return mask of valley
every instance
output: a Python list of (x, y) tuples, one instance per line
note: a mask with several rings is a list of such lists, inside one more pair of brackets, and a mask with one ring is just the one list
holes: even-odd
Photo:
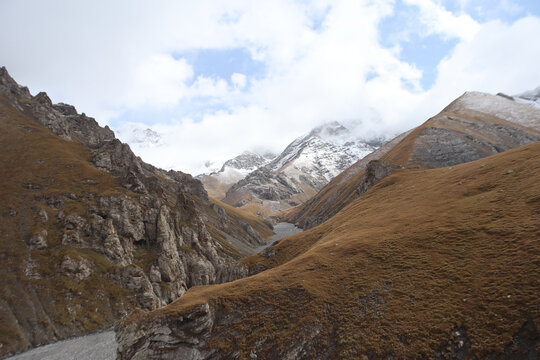
[[(280, 155), (246, 152), (225, 163), (218, 171), (196, 178), (178, 171), (159, 169), (142, 161), (108, 129), (67, 104), (54, 104), (45, 93), (32, 94), (0, 69), (0, 139), (6, 150), (0, 158), (2, 168), (12, 176), (1, 177), (3, 199), (0, 256), (7, 268), (2, 274), (0, 356), (6, 357), (22, 351), (14, 359), (56, 358), (58, 352), (84, 351), (80, 358), (159, 359), (305, 359), (454, 358), (458, 359), (531, 358), (538, 355), (540, 237), (539, 210), (540, 108), (513, 97), (467, 92), (422, 124), (388, 141), (360, 139), (337, 121), (320, 126), (292, 142)], [(149, 131), (132, 135), (159, 142), (159, 136)]]

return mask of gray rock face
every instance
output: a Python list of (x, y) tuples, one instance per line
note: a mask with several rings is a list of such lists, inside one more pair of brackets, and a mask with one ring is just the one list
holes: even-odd
[(415, 151), (410, 162), (421, 164), (426, 167), (438, 168), (473, 161), (491, 155), (512, 149), (532, 142), (540, 140), (540, 132), (508, 122), (498, 124), (479, 118), (473, 120), (461, 115), (441, 115), (436, 119), (450, 126), (428, 126), (417, 137)]
[(388, 164), (378, 160), (371, 160), (368, 164), (357, 191), (359, 196), (364, 193), (375, 184), (384, 178), (390, 175), (395, 169), (402, 168), (401, 166)]
[[(80, 282), (84, 290), (84, 282), (100, 274), (124, 289), (136, 300), (136, 306), (148, 310), (169, 304), (192, 286), (226, 282), (247, 276), (247, 268), (236, 260), (240, 255), (231, 252), (231, 246), (222, 242), (228, 237), (247, 246), (256, 247), (261, 239), (251, 226), (231, 216), (221, 207), (212, 207), (202, 183), (184, 172), (158, 170), (134, 155), (129, 146), (118, 141), (110, 129), (100, 127), (95, 120), (77, 112), (73, 106), (62, 104), (54, 105), (44, 92), (32, 97), (28, 89), (21, 87), (12, 79), (4, 68), (0, 68), (0, 96), (6, 97), (14, 108), (30, 116), (55, 134), (67, 140), (75, 140), (90, 148), (93, 166), (116, 177), (121, 185), (128, 190), (124, 195), (86, 192), (76, 195), (71, 192), (47, 194), (37, 197), (33, 212), (37, 222), (54, 227), (54, 234), (60, 234), (55, 246), (70, 249), (86, 249), (103, 255), (111, 269), (104, 275), (98, 272), (99, 265), (91, 259), (69, 254), (59, 258), (50, 267), (63, 276)], [(24, 316), (35, 317), (35, 313), (21, 314), (11, 314), (18, 327), (15, 331), (23, 334), (28, 347), (71, 336), (81, 334), (80, 321), (59, 325), (57, 319), (51, 318), (45, 323), (36, 325)], [(48, 248), (48, 231), (42, 230), (25, 237), (29, 258), (25, 276), (34, 279), (42, 277), (31, 258), (32, 252)], [(40, 295), (33, 294), (24, 300), (39, 309), (42, 318), (49, 318), (48, 308), (43, 308), (39, 303), (50, 301), (38, 299)], [(127, 307), (124, 312), (112, 313), (113, 319), (100, 325), (105, 328), (134, 307)], [(41, 188), (26, 187), (31, 191), (45, 191)], [(81, 296), (95, 296), (82, 291)], [(37, 209), (46, 208), (50, 215)]]
[[(126, 319), (116, 327), (116, 339), (118, 343), (117, 360), (137, 360), (158, 358), (163, 360), (184, 359), (196, 360), (243, 359), (240, 349), (222, 350), (209, 341), (223, 337), (236, 337), (237, 330), (231, 330), (231, 326), (242, 320), (243, 314), (247, 314), (255, 309), (242, 307), (234, 311), (226, 310), (215, 304), (205, 303), (195, 306), (183, 315), (166, 316), (157, 313), (155, 317), (147, 317), (143, 319)], [(310, 324), (300, 329), (299, 333), (289, 342), (278, 347), (267, 336), (251, 344), (249, 355), (251, 359), (286, 359), (290, 360), (301, 359), (326, 358), (316, 356), (321, 341), (327, 340), (321, 324)]]
[[(367, 166), (371, 161), (380, 159), (383, 156), (408, 135), (412, 131), (410, 130), (398, 136), (384, 144), (376, 150), (363, 158), (348, 168), (324, 187), (320, 192), (296, 209), (287, 220), (295, 223), (303, 229), (308, 229), (318, 225), (327, 220), (336, 214), (359, 195), (358, 191), (353, 187), (340, 188), (350, 179), (365, 170)], [(343, 202), (343, 198), (349, 199)]]
[(75, 259), (68, 256), (65, 256), (60, 265), (62, 271), (68, 276), (74, 277), (79, 280), (83, 280), (87, 278), (91, 275), (92, 271), (88, 264), (84, 260), (80, 259)]
[(46, 230), (42, 230), (37, 234), (33, 234), (35, 235), (31, 236), (28, 242), (28, 246), (32, 249), (43, 249), (47, 248), (47, 244), (46, 240), (48, 233)]
[(170, 359), (203, 360), (211, 358), (217, 354), (217, 350), (205, 350), (206, 340), (216, 320), (214, 309), (206, 303), (195, 307), (189, 314), (174, 321), (155, 321), (141, 326), (131, 323), (117, 328), (117, 342), (119, 343), (117, 360), (127, 359), (140, 360), (153, 358), (160, 353), (159, 347), (166, 348), (171, 350), (159, 355), (160, 359), (166, 360)]

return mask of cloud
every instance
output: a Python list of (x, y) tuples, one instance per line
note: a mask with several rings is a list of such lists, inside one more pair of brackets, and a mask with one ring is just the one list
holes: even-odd
[(245, 75), (240, 73), (233, 73), (231, 76), (231, 81), (234, 87), (238, 89), (243, 89), (246, 85), (247, 79)]
[(484, 24), (472, 40), (459, 43), (450, 56), (444, 59), (438, 66), (439, 74), (432, 93), (450, 92), (457, 93), (465, 89), (483, 91), (493, 93), (501, 91), (513, 94), (537, 87), (540, 80), (540, 68), (536, 65), (540, 54), (540, 43), (536, 41), (529, 41), (529, 36), (540, 31), (540, 17), (525, 17), (512, 24), (506, 24), (499, 21), (492, 21)]
[(188, 94), (188, 88), (185, 83), (193, 77), (193, 68), (183, 59), (175, 60), (172, 56), (165, 54), (153, 54), (138, 65), (134, 70), (130, 78), (132, 82), (124, 99), (124, 105), (128, 107), (135, 108), (150, 104), (157, 107), (164, 106), (169, 106), (177, 104), (180, 99), (185, 98)]
[(417, 6), (420, 10), (420, 15), (419, 19), (421, 23), (425, 25), (427, 34), (441, 34), (446, 37), (455, 37), (466, 40), (472, 39), (481, 26), (469, 15), (465, 13), (457, 15), (448, 10), (439, 3), (429, 0), (404, 0), (407, 4)]
[[(197, 173), (206, 160), (225, 160), (247, 149), (279, 151), (296, 137), (322, 122), (341, 120), (365, 137), (402, 132), (425, 121), (466, 90), (502, 91), (513, 93), (538, 86), (539, 71), (534, 63), (539, 57), (538, 45), (528, 39), (540, 31), (539, 19), (532, 16), (515, 21), (484, 21), (474, 16), (472, 8), (486, 8), (487, 0), (334, 0), (293, 1), (203, 0), (192, 2), (160, 0), (149, 6), (143, 0), (77, 2), (62, 0), (53, 2), (4, 0), (0, 5), (0, 61), (20, 83), (28, 85), (33, 92), (46, 90), (53, 100), (72, 103), (102, 123), (119, 127), (132, 120), (127, 114), (147, 114), (148, 120), (137, 117), (141, 127), (151, 127), (162, 134), (167, 146), (135, 149), (144, 159), (159, 166)], [(408, 36), (396, 37), (396, 44), (390, 48), (382, 46), (380, 22), (393, 14), (398, 17), (415, 15), (406, 31), (420, 37), (434, 36), (443, 39), (455, 39), (457, 45), (448, 52), (437, 67), (438, 73), (431, 89), (421, 88), (424, 69), (401, 58), (400, 42), (408, 40)], [(196, 56), (205, 56), (206, 68), (226, 68), (224, 72), (206, 72)], [(227, 63), (227, 54), (248, 57), (239, 61)], [(212, 63), (212, 54), (221, 54), (220, 63)], [(258, 64), (256, 72), (240, 64)], [(499, 0), (499, 6), (516, 4), (507, 0)], [(455, 10), (448, 4), (461, 2)]]

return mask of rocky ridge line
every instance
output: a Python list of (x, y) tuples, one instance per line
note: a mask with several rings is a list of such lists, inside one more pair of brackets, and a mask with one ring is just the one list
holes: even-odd
[[(163, 171), (145, 163), (132, 152), (128, 145), (121, 143), (107, 126), (103, 129), (93, 118), (78, 113), (73, 106), (65, 104), (53, 104), (45, 92), (32, 96), (27, 88), (18, 85), (3, 66), (0, 70), (0, 96), (4, 96), (14, 108), (37, 121), (55, 134), (66, 140), (79, 142), (91, 149), (93, 165), (117, 178), (120, 184), (133, 193), (120, 196), (90, 193), (79, 196), (72, 194), (46, 194), (46, 188), (35, 186), (43, 195), (35, 198), (36, 204), (53, 212), (61, 225), (61, 246), (66, 248), (91, 249), (103, 255), (116, 268), (108, 276), (112, 281), (133, 294), (139, 307), (151, 310), (169, 303), (180, 296), (191, 286), (226, 282), (247, 276), (247, 268), (236, 261), (240, 255), (224, 240), (228, 235), (254, 248), (264, 242), (248, 223), (228, 214), (222, 207), (211, 203), (201, 183), (189, 175), (176, 171)], [(24, 318), (30, 314), (11, 313), (17, 321), (18, 330), (26, 338), (13, 348), (0, 351), (18, 350), (83, 333), (87, 330), (77, 323), (62, 327), (53, 317), (50, 323), (37, 324), (34, 320)], [(58, 266), (63, 275), (85, 282), (97, 270), (95, 264), (85, 258), (65, 256)], [(29, 253), (48, 250), (50, 241), (45, 227), (52, 222), (46, 212), (39, 212), (43, 230), (28, 240)], [(135, 264), (137, 249), (149, 249), (155, 258), (146, 270)], [(133, 309), (129, 307), (105, 320), (104, 327)], [(64, 205), (75, 202), (82, 205), (81, 210), (76, 212), (65, 212)], [(47, 276), (33, 270), (28, 270), (26, 276), (31, 280)], [(40, 317), (49, 318), (47, 310)], [(35, 265), (28, 264), (27, 269), (32, 269)], [(28, 298), (29, 304), (37, 301)]]

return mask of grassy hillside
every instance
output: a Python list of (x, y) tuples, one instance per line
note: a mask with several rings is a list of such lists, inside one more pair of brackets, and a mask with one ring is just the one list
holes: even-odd
[[(540, 265), (540, 142), (462, 165), (427, 170), (421, 169), (399, 170), (381, 181), (328, 221), (317, 227), (282, 240), (266, 256), (259, 255), (246, 259), (248, 264), (270, 269), (254, 276), (227, 284), (192, 288), (184, 296), (168, 306), (149, 313), (135, 313), (126, 324), (126, 332), (141, 329), (138, 345), (156, 349), (163, 345), (160, 335), (144, 334), (144, 328), (166, 323), (172, 329), (180, 329), (208, 304), (214, 323), (194, 334), (203, 344), (196, 345), (223, 358), (236, 353), (242, 358), (249, 358), (252, 353), (267, 359), (295, 358), (308, 359), (343, 358), (371, 359), (391, 355), (397, 358), (472, 358), (505, 353), (506, 358), (522, 358), (538, 356), (538, 327), (540, 323), (540, 282), (538, 276)], [(174, 353), (174, 347), (161, 349), (161, 354)]]
[[(400, 165), (407, 168), (434, 168), (449, 166), (474, 160), (514, 148), (540, 139), (540, 131), (515, 123), (507, 121), (490, 114), (477, 111), (449, 106), (439, 114), (413, 130), (404, 137), (399, 137), (384, 147), (385, 153), (375, 153), (361, 160), (334, 179), (309, 201), (283, 214), (283, 219), (305, 228), (311, 227), (321, 223), (338, 213), (340, 210), (359, 196), (357, 190), (363, 178), (367, 160), (378, 159), (390, 164)], [(537, 122), (540, 117), (540, 111), (530, 108), (538, 116), (531, 119)], [(457, 108), (453, 111), (448, 110)]]
[[(91, 153), (87, 148), (76, 142), (65, 141), (44, 128), (29, 117), (11, 107), (4, 97), (0, 97), (0, 141), (2, 148), (0, 155), (0, 165), (2, 172), (0, 179), (0, 197), (2, 201), (0, 213), (0, 256), (4, 268), (0, 275), (0, 342), (3, 346), (0, 353), (16, 350), (32, 344), (45, 342), (49, 338), (62, 338), (73, 328), (78, 328), (82, 331), (91, 331), (111, 324), (116, 314), (134, 306), (135, 302), (132, 294), (108, 279), (106, 275), (114, 271), (114, 267), (105, 256), (90, 249), (67, 248), (61, 245), (62, 235), (58, 210), (46, 205), (48, 197), (56, 198), (69, 193), (71, 198), (59, 209), (68, 215), (86, 213), (86, 206), (75, 199), (87, 193), (136, 196), (120, 186), (115, 178), (90, 165)], [(76, 258), (96, 265), (96, 271), (82, 283), (61, 273), (60, 265), (65, 257)], [(47, 231), (48, 248), (30, 251), (27, 245), (30, 238), (43, 230)], [(21, 331), (21, 327), (44, 328), (31, 338)], [(41, 210), (49, 219), (43, 222), (39, 215)], [(81, 291), (90, 292), (93, 296), (80, 296)]]
[[(228, 281), (228, 276), (246, 276), (245, 268), (231, 275), (227, 273), (241, 257), (252, 254), (272, 233), (270, 227), (261, 220), (225, 205), (217, 206), (180, 187), (190, 185), (177, 180), (190, 175), (167, 172), (152, 168), (152, 177), (144, 178), (148, 185), (161, 190), (161, 196), (136, 193), (122, 187), (118, 178), (93, 166), (95, 152), (77, 140), (69, 141), (54, 134), (38, 122), (32, 110), (36, 107), (36, 98), (20, 96), (16, 102), (0, 94), (0, 169), (0, 256), (3, 266), (0, 278), (0, 356), (30, 347), (112, 326), (118, 319), (145, 303), (148, 309), (156, 306), (157, 293), (165, 303), (177, 297), (167, 298), (167, 293), (184, 292), (172, 288), (180, 283), (187, 287), (193, 284)], [(172, 264), (186, 266), (184, 274), (174, 267), (175, 280), (162, 275), (160, 266), (171, 268)], [(214, 279), (207, 274), (208, 264), (211, 259), (216, 265)], [(166, 206), (171, 210), (158, 216)], [(161, 204), (156, 208), (151, 200)], [(155, 286), (148, 281), (152, 276)]]

